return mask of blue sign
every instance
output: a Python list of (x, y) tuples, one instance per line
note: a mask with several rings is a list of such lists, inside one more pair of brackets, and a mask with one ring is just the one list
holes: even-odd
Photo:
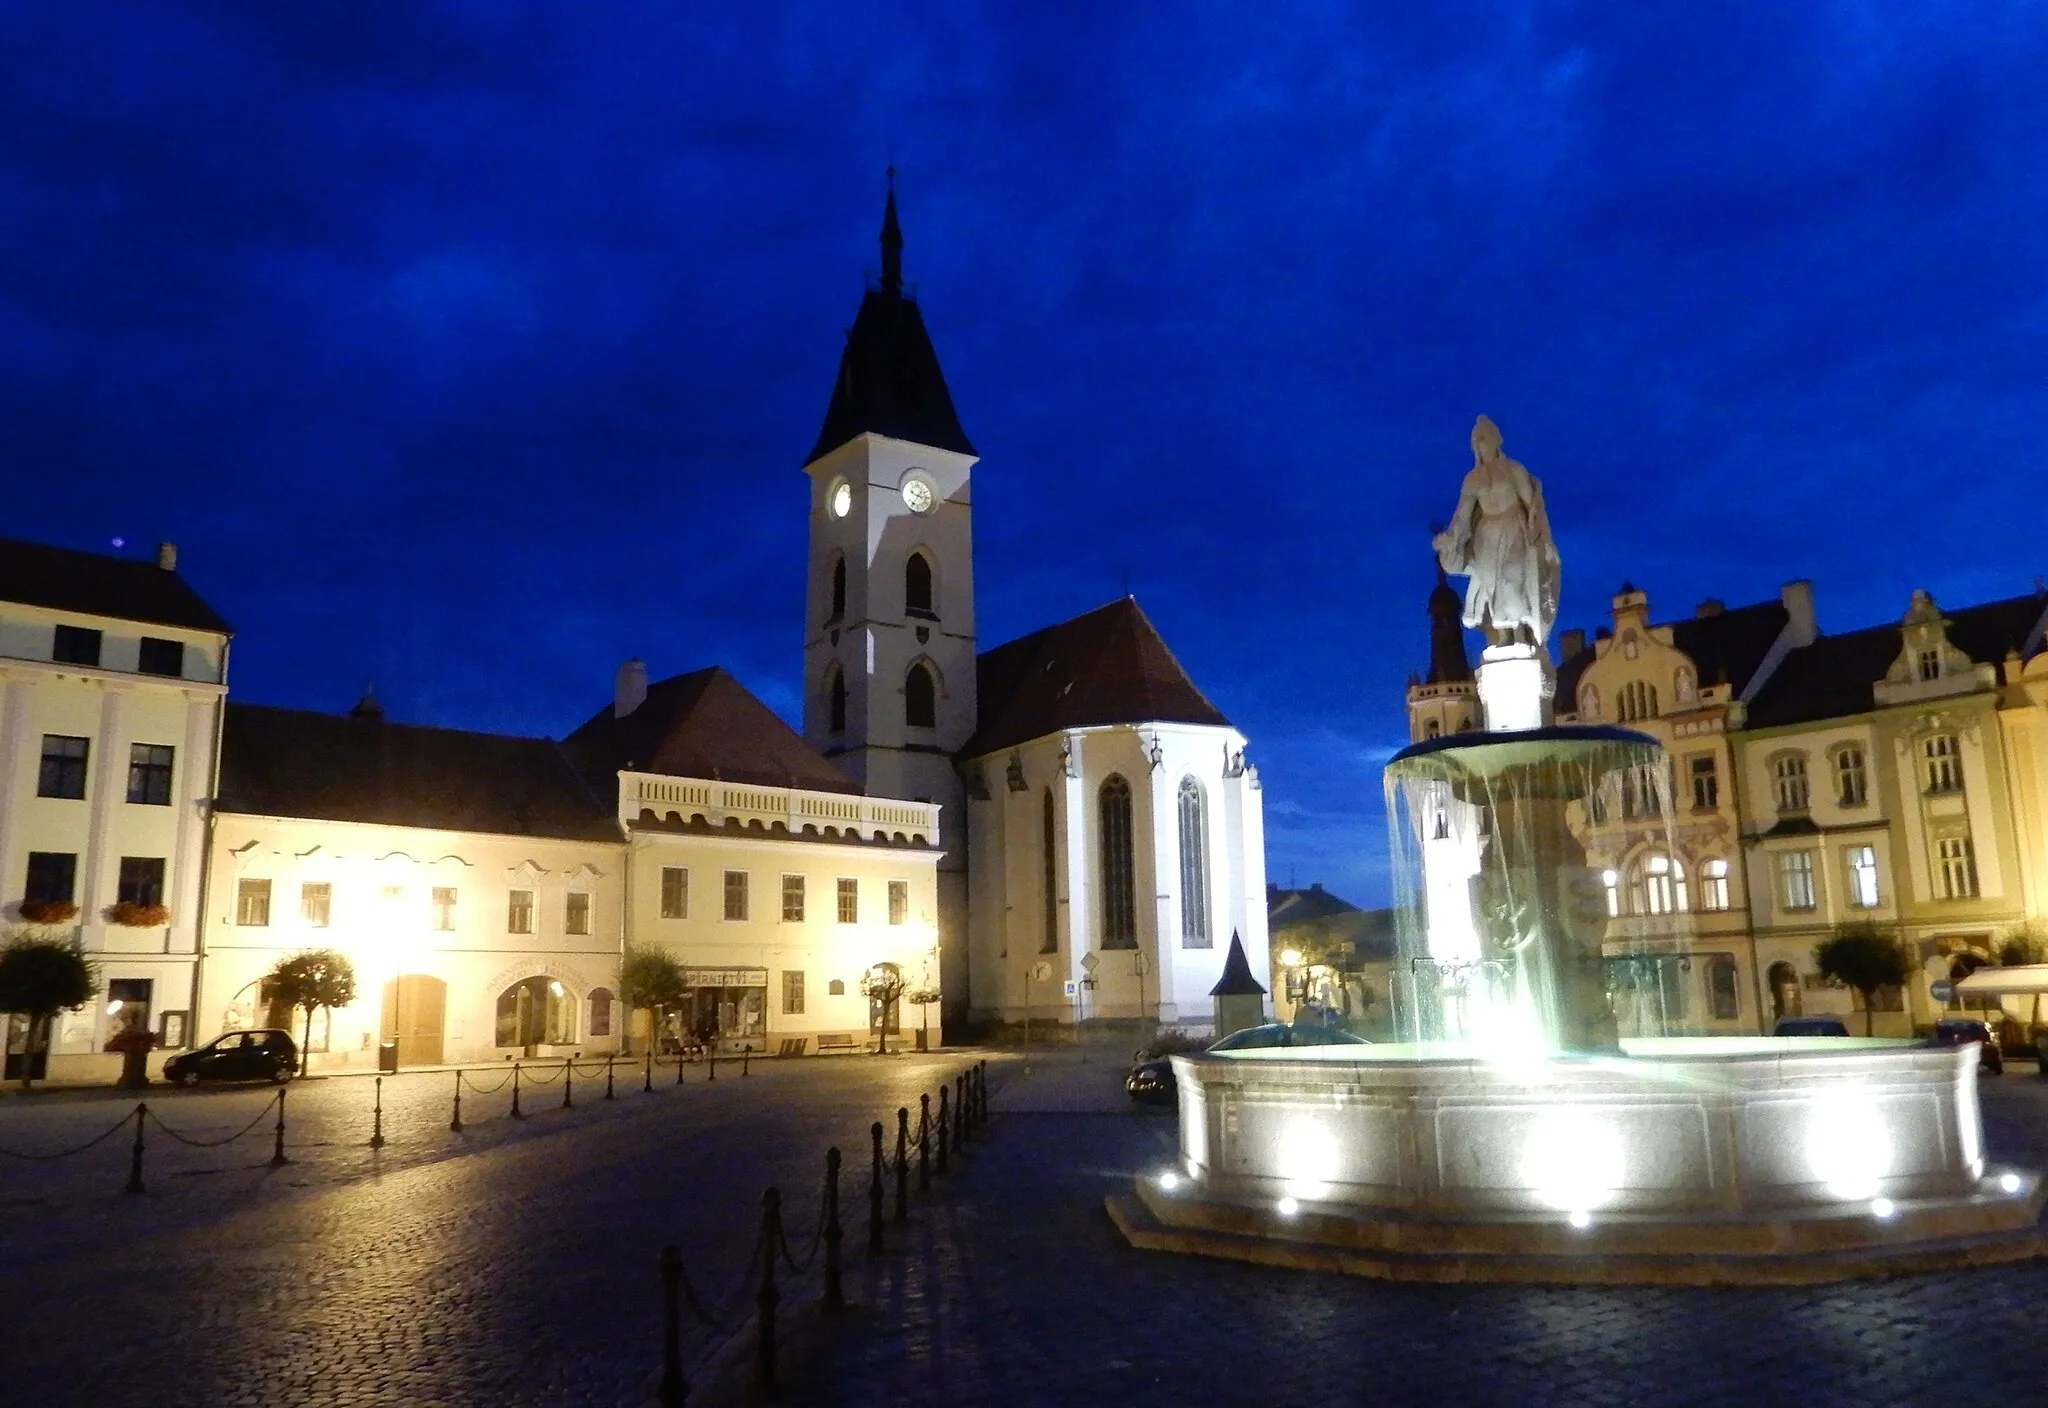
[(1940, 979), (1931, 983), (1931, 993), (1934, 1000), (1945, 1004), (1951, 1001), (1954, 995), (1954, 985), (1950, 980)]

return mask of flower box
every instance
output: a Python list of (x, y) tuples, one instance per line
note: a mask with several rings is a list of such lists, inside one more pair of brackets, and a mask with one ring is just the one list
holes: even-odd
[(145, 904), (129, 901), (122, 901), (110, 907), (105, 914), (110, 923), (121, 926), (146, 928), (163, 926), (169, 922), (171, 912), (163, 904)]
[(18, 906), (22, 920), (28, 923), (46, 925), (65, 924), (76, 918), (80, 908), (74, 903), (63, 901), (29, 900), (24, 899)]

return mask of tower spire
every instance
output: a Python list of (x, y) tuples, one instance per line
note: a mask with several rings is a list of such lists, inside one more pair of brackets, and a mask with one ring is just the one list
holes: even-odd
[(899, 224), (894, 186), (894, 166), (887, 168), (888, 192), (880, 239), (882, 255), (881, 287), (891, 294), (900, 294), (902, 286), (902, 271), (901, 267), (903, 240)]
[(1434, 684), (1470, 681), (1474, 677), (1465, 646), (1462, 622), (1462, 601), (1450, 584), (1440, 559), (1435, 564), (1437, 571), (1437, 585), (1429, 595), (1428, 610), (1431, 622), (1431, 652), (1427, 683)]

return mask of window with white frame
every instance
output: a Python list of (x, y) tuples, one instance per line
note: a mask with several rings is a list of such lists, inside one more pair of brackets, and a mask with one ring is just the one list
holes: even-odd
[(744, 921), (748, 919), (749, 906), (748, 871), (727, 870), (723, 875), (723, 908), (724, 918), (729, 921)]
[(530, 889), (511, 889), (508, 895), (507, 932), (513, 934), (532, 934), (534, 930), (534, 908), (535, 892)]
[(1929, 681), (1939, 679), (1941, 675), (1941, 657), (1938, 648), (1919, 651), (1917, 659), (1917, 673), (1920, 681)]
[(591, 933), (591, 896), (589, 892), (570, 891), (566, 894), (564, 932), (569, 935), (586, 936)]
[(1780, 900), (1782, 907), (1788, 910), (1810, 910), (1816, 907), (1812, 851), (1801, 850), (1781, 852), (1777, 858)]
[(1609, 868), (1602, 871), (1601, 877), (1605, 899), (1606, 911), (1610, 918), (1619, 916), (1621, 911), (1620, 878), (1616, 870)]
[(1773, 759), (1772, 766), (1777, 810), (1782, 813), (1807, 811), (1810, 804), (1809, 782), (1806, 758), (1802, 753), (1788, 753)]
[(901, 926), (907, 923), (909, 908), (909, 885), (907, 881), (890, 879), (887, 883), (887, 901), (888, 923), (892, 926)]
[(1841, 748), (1834, 754), (1834, 765), (1837, 803), (1844, 807), (1855, 807), (1864, 805), (1867, 799), (1867, 772), (1865, 756), (1860, 747), (1849, 745)]
[(1686, 873), (1682, 862), (1670, 855), (1659, 853), (1648, 856), (1642, 861), (1647, 912), (1654, 915), (1686, 912), (1690, 907)]
[(1690, 757), (1689, 766), (1693, 809), (1699, 811), (1712, 811), (1718, 808), (1718, 777), (1717, 760), (1713, 754), (1701, 754)]
[(1925, 739), (1922, 744), (1923, 770), (1926, 791), (1930, 793), (1947, 793), (1961, 790), (1960, 760), (1955, 736), (1950, 734), (1936, 734)]
[(1186, 949), (1205, 949), (1213, 946), (1210, 924), (1206, 850), (1207, 838), (1205, 796), (1197, 779), (1191, 775), (1183, 778), (1178, 790), (1182, 943)]
[(1977, 896), (1977, 881), (1970, 837), (1954, 836), (1940, 839), (1936, 843), (1941, 897), (1945, 899), (1965, 899)]
[(457, 900), (457, 889), (453, 887), (434, 887), (431, 892), (432, 926), (435, 931), (450, 932), (455, 929), (455, 915)]
[(240, 879), (237, 888), (237, 925), (253, 927), (267, 927), (270, 921), (271, 879)]
[(682, 867), (663, 867), (661, 871), (660, 892), (660, 917), (667, 919), (681, 919), (687, 917), (689, 871)]
[(1708, 911), (1724, 911), (1730, 908), (1728, 876), (1730, 868), (1729, 862), (1722, 858), (1711, 858), (1701, 863), (1701, 909)]
[(787, 923), (800, 923), (805, 920), (806, 906), (806, 881), (804, 876), (799, 874), (784, 874), (781, 880), (781, 898), (782, 920)]
[(307, 927), (325, 928), (330, 927), (332, 888), (329, 882), (308, 882), (301, 885), (301, 920)]
[(1879, 906), (1879, 894), (1876, 849), (1871, 845), (1860, 845), (1846, 848), (1844, 854), (1849, 903), (1852, 908), (1871, 909)]
[(840, 924), (855, 924), (859, 921), (858, 882), (857, 878), (842, 877), (837, 880), (837, 919)]

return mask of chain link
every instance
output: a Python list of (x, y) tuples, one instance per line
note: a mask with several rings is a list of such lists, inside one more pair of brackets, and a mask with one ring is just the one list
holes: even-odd
[(283, 1099), (283, 1092), (278, 1092), (249, 1123), (236, 1133), (217, 1140), (200, 1140), (187, 1137), (164, 1123), (153, 1109), (147, 1112), (147, 1118), (161, 1130), (180, 1143), (199, 1148), (209, 1148), (220, 1147), (239, 1139), (253, 1130), (270, 1115), (273, 1109)]
[(0, 1148), (0, 1156), (26, 1161), (51, 1161), (73, 1156), (98, 1145), (130, 1125), (134, 1117), (132, 1110), (112, 1127), (84, 1143), (73, 1148), (52, 1153), (34, 1153)]

